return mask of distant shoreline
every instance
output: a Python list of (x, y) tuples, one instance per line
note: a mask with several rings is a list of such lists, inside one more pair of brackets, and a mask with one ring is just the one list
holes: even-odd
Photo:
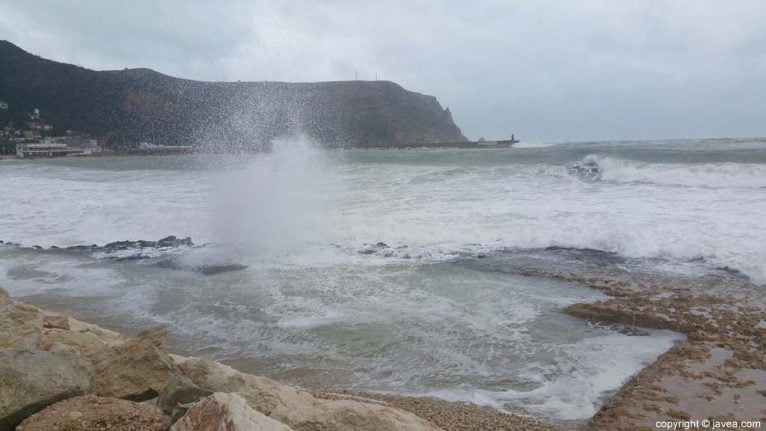
[[(133, 149), (105, 150), (88, 154), (80, 154), (68, 156), (50, 157), (21, 157), (14, 155), (0, 155), (0, 160), (22, 160), (68, 158), (111, 157), (134, 156), (164, 156), (206, 154), (228, 154), (232, 152), (226, 151), (209, 151), (203, 148), (180, 149), (176, 148), (169, 149), (156, 148), (152, 149)], [(427, 143), (407, 144), (396, 146), (336, 147), (338, 149), (374, 149), (378, 150), (429, 149), (504, 149), (511, 148), (520, 141), (490, 141), (486, 143), (479, 141), (472, 141), (448, 143)], [(246, 148), (232, 153), (239, 154), (256, 154), (263, 151), (257, 148)]]

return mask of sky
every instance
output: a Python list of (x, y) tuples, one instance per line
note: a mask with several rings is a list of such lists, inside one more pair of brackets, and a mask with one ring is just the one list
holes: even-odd
[(384, 1), (314, 0), (257, 1), (145, 0), (118, 1), (106, 0), (0, 0), (0, 37), (43, 57), (99, 70), (142, 66), (182, 78), (224, 81), (315, 81), (355, 79), (396, 81), (407, 89), (436, 96), (443, 106), (449, 107), (457, 124), (469, 138), (502, 138), (514, 133), (525, 141), (557, 141), (626, 139), (766, 136), (766, 0), (517, 0), (388, 0)]

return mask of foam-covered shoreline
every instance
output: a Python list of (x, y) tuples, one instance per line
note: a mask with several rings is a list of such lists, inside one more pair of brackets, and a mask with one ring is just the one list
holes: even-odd
[[(262, 377), (246, 374), (214, 361), (170, 354), (166, 350), (167, 330), (163, 327), (152, 328), (130, 337), (66, 316), (49, 312), (13, 300), (0, 288), (0, 387), (0, 431), (17, 429), (27, 431), (59, 429), (95, 430), (102, 426), (140, 430), (197, 430), (201, 424), (224, 423), (232, 430), (266, 429), (271, 430), (434, 430), (491, 429), (480, 424), (488, 420), (500, 430), (549, 430), (554, 428), (528, 417), (507, 414), (468, 404), (402, 397), (388, 397), (372, 394), (365, 396), (328, 392), (313, 394)], [(441, 427), (434, 424), (433, 419), (445, 421)]]
[[(673, 284), (641, 275), (626, 279), (583, 276), (571, 273), (552, 273), (527, 268), (527, 275), (541, 275), (569, 280), (604, 291), (609, 298), (593, 303), (577, 303), (564, 310), (571, 315), (600, 322), (678, 331), (687, 334), (687, 340), (678, 344), (636, 375), (582, 428), (597, 430), (614, 430), (653, 429), (657, 421), (710, 419), (748, 421), (765, 419), (766, 377), (766, 310), (757, 295), (762, 287), (745, 282), (733, 289), (721, 286), (731, 280), (678, 280)], [(188, 360), (205, 368), (204, 375), (212, 375), (210, 369), (226, 370), (227, 379), (235, 375), (242, 379), (261, 379), (276, 388), (297, 394), (313, 403), (336, 402), (383, 406), (398, 412), (419, 424), (405, 429), (435, 429), (456, 430), (479, 429), (524, 429), (539, 430), (556, 429), (557, 425), (545, 424), (525, 416), (512, 415), (467, 403), (451, 403), (441, 400), (366, 393), (315, 391), (312, 395), (264, 378), (247, 375), (215, 362), (165, 354), (165, 329), (148, 330), (132, 338), (71, 318), (45, 312), (37, 308), (10, 300), (4, 292), (0, 292), (2, 337), (0, 347), (6, 353), (28, 350), (66, 356), (68, 351), (83, 360), (97, 373), (106, 356), (112, 364), (133, 354), (123, 346), (150, 346), (160, 360), (152, 365), (153, 371), (166, 386)], [(108, 381), (69, 392), (67, 396), (48, 398), (56, 401), (86, 392), (157, 403), (166, 391), (164, 387), (152, 387), (149, 381), (127, 389)], [(9, 423), (8, 407), (0, 402), (0, 423)], [(224, 386), (229, 392), (246, 393), (253, 388)], [(156, 365), (162, 366), (164, 356), (168, 373), (157, 372)], [(577, 423), (568, 423), (561, 428), (580, 427)], [(38, 402), (32, 411), (46, 406)], [(220, 387), (212, 388), (208, 393), (219, 392)], [(171, 409), (162, 413), (166, 416), (173, 414)], [(137, 356), (140, 360), (147, 359), (143, 353)], [(368, 420), (376, 421), (374, 413)], [(297, 420), (287, 426), (301, 423)], [(91, 377), (93, 383), (100, 378)]]
[(598, 279), (568, 278), (605, 291), (610, 298), (596, 302), (570, 305), (565, 311), (571, 315), (596, 321), (659, 329), (669, 329), (687, 334), (687, 340), (677, 344), (632, 378), (587, 424), (588, 430), (613, 430), (656, 429), (657, 421), (701, 420), (745, 422), (766, 420), (766, 312), (759, 294), (763, 287), (745, 283), (730, 291), (719, 285), (717, 290), (702, 287), (705, 283), (700, 281), (670, 285), (665, 283), (655, 284), (647, 280), (601, 283)]

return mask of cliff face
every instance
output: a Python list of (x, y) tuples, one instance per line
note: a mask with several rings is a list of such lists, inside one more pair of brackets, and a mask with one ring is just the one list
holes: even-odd
[(354, 81), (310, 83), (252, 82), (201, 82), (170, 77), (148, 69), (129, 69), (118, 71), (96, 71), (43, 59), (28, 53), (9, 42), (0, 41), (0, 100), (5, 100), (13, 109), (27, 111), (39, 107), (44, 118), (57, 128), (81, 130), (105, 139), (114, 146), (145, 141), (162, 144), (188, 144), (218, 148), (260, 146), (283, 134), (304, 133), (328, 147), (358, 147), (393, 146), (424, 142), (454, 142), (466, 140), (455, 124), (448, 109), (443, 109), (436, 98), (406, 90), (394, 83), (385, 81)]

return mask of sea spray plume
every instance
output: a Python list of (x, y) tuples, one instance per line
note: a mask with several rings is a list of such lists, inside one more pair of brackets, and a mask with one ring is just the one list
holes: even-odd
[(317, 144), (303, 134), (273, 140), (270, 151), (253, 155), (243, 168), (226, 172), (218, 179), (214, 221), (214, 228), (227, 248), (232, 252), (258, 255), (289, 252), (312, 243), (325, 243), (324, 203), (331, 194), (330, 181), (326, 181), (331, 170), (322, 150), (317, 148)]

